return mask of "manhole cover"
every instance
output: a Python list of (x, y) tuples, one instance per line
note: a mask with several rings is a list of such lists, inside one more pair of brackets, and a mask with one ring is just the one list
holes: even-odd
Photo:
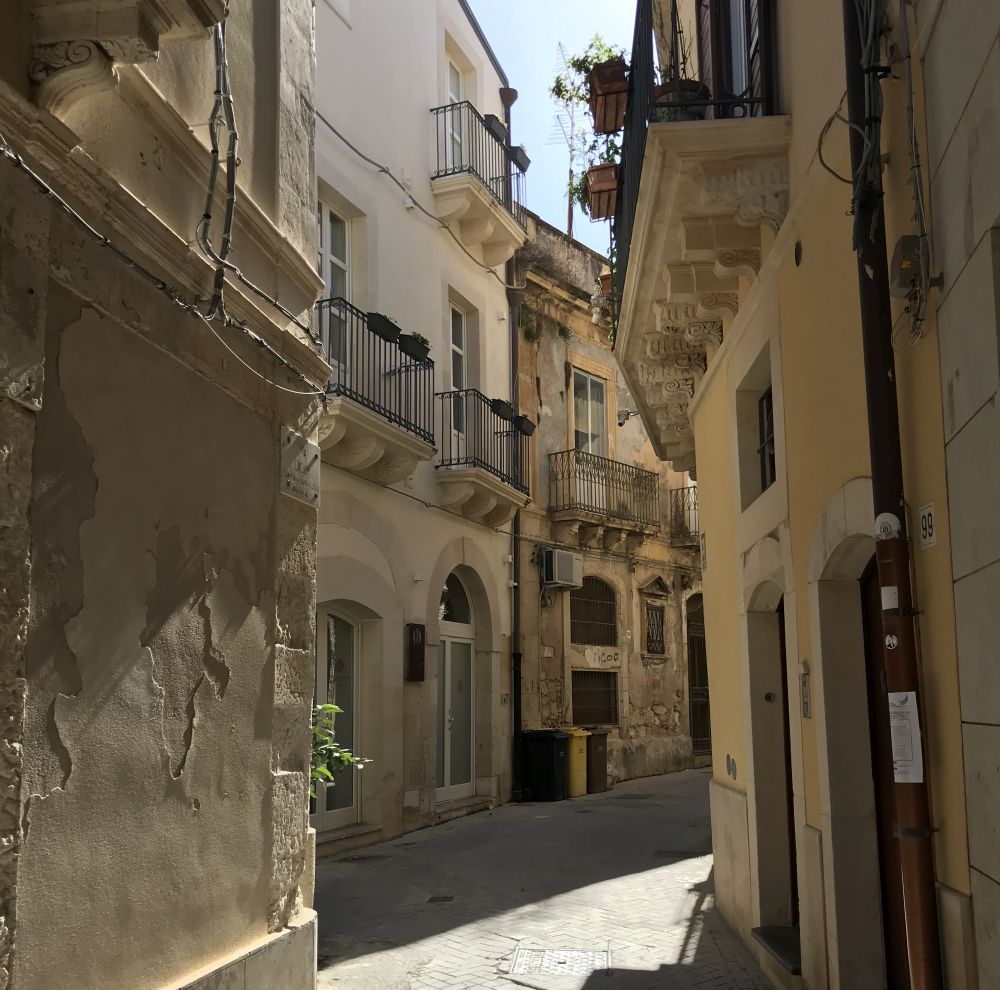
[(454, 896), (450, 895), (436, 895), (428, 898), (427, 903), (448, 903), (454, 900)]
[(514, 960), (510, 971), (511, 975), (587, 975), (596, 971), (607, 971), (610, 966), (609, 952), (605, 950), (586, 950), (572, 949), (544, 950), (519, 948), (515, 954)]
[(369, 863), (383, 861), (390, 857), (379, 854), (358, 854), (345, 856), (339, 859), (338, 862), (343, 863), (350, 863), (354, 864), (361, 863)]

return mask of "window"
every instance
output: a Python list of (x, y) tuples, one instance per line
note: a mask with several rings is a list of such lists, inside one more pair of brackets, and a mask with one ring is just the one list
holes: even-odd
[(585, 645), (613, 646), (617, 644), (617, 625), (615, 592), (611, 585), (597, 577), (585, 577), (581, 588), (574, 588), (571, 593), (570, 609), (571, 643)]
[(772, 0), (697, 0), (697, 40), (701, 81), (707, 85), (715, 100), (721, 101), (714, 107), (714, 116), (739, 117), (771, 112), (771, 34)]
[(760, 465), (761, 491), (766, 490), (776, 480), (776, 468), (773, 405), (772, 391), (769, 387), (760, 397), (758, 401), (758, 454)]
[[(451, 320), (451, 331), (450, 344), (452, 389), (459, 390), (467, 388), (467, 347), (466, 316), (464, 312), (453, 304), (450, 308)], [(453, 405), (453, 430), (460, 434), (465, 432), (464, 404), (456, 401)]]
[[(452, 169), (460, 168), (464, 164), (462, 148), (463, 142), (463, 112), (457, 109), (447, 113), (447, 168)], [(447, 102), (453, 106), (462, 103), (464, 99), (463, 75), (455, 62), (449, 59), (448, 63)]]
[(618, 706), (617, 673), (613, 671), (575, 670), (572, 673), (572, 699), (573, 723), (577, 725), (605, 725), (618, 723)]
[[(318, 270), (325, 283), (325, 298), (341, 298), (350, 302), (351, 291), (350, 278), (350, 222), (325, 203), (319, 202), (317, 212), (318, 234)], [(346, 363), (348, 356), (348, 323), (346, 314), (330, 307), (321, 310), (320, 334), (330, 359), (331, 363)]]
[(573, 412), (574, 448), (603, 457), (608, 456), (607, 414), (606, 407), (606, 384), (604, 380), (574, 368), (573, 373)]
[(654, 655), (665, 656), (665, 605), (647, 602), (645, 606), (645, 652)]

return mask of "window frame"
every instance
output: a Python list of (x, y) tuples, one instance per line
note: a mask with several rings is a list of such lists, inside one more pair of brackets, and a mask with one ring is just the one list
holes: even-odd
[[(666, 656), (666, 604), (663, 600), (646, 598), (643, 602), (643, 638), (644, 652), (651, 656)], [(650, 637), (650, 610), (655, 610), (659, 612), (659, 627), (660, 638), (658, 643), (659, 649), (654, 649)]]
[[(611, 458), (611, 436), (609, 428), (609, 379), (571, 363), (571, 380), (570, 405), (571, 411), (570, 436), (571, 448), (600, 457)], [(588, 437), (594, 437), (592, 429), (594, 425), (595, 405), (592, 396), (594, 383), (599, 384), (603, 391), (603, 421), (600, 425), (603, 431), (599, 434), (603, 439), (603, 451), (598, 453), (591, 449), (592, 440), (588, 440), (588, 447), (577, 446), (577, 436), (580, 431), (577, 428), (576, 395), (576, 378), (578, 374), (587, 381), (587, 397), (586, 401)]]
[[(618, 594), (615, 586), (598, 575), (584, 575), (583, 586), (570, 590), (570, 643), (574, 646), (618, 647), (620, 638), (618, 629), (619, 621)], [(610, 622), (605, 618), (586, 617), (573, 614), (577, 609), (584, 606), (601, 608), (610, 606), (611, 616)], [(589, 583), (602, 585), (607, 591), (607, 599), (601, 602), (595, 598), (582, 599), (583, 593)], [(594, 634), (594, 627), (610, 630), (609, 638), (602, 639)]]
[[(621, 704), (619, 671), (588, 668), (573, 668), (570, 673), (570, 693), (573, 725), (604, 726), (618, 726), (621, 722), (620, 702)], [(611, 710), (610, 706), (602, 712), (593, 703), (581, 713), (578, 692), (583, 693), (583, 688), (578, 686), (578, 678), (581, 682), (588, 678), (592, 682), (604, 679), (613, 685), (613, 719), (597, 717), (587, 717), (595, 714), (599, 716), (609, 714)], [(597, 692), (592, 687), (591, 691)]]
[[(318, 263), (318, 271), (323, 279), (328, 298), (334, 298), (330, 270), (331, 262), (344, 273), (344, 299), (350, 303), (352, 297), (351, 256), (351, 219), (320, 197), (317, 208), (319, 234), (317, 243)], [(330, 222), (333, 217), (344, 225), (344, 258), (339, 258), (333, 252), (333, 247), (330, 241)]]
[(757, 452), (760, 469), (761, 494), (772, 486), (777, 478), (773, 395), (773, 386), (768, 386), (757, 399), (758, 413), (758, 441)]

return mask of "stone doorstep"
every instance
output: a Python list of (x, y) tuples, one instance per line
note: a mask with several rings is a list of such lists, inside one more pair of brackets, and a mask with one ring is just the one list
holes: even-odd
[(301, 910), (282, 931), (270, 935), (258, 945), (222, 963), (203, 968), (195, 978), (181, 985), (169, 983), (169, 990), (279, 990), (315, 990), (317, 947), (317, 913), (312, 910)]
[(490, 810), (499, 804), (495, 798), (481, 795), (472, 795), (474, 796), (436, 804), (434, 811), (434, 825), (439, 825), (458, 818), (484, 810)]

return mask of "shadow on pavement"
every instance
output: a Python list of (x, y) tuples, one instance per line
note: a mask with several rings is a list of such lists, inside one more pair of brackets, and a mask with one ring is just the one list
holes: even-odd
[[(559, 802), (509, 805), (362, 849), (338, 859), (319, 859), (317, 867), (315, 906), (319, 913), (320, 967), (417, 942), (483, 919), (505, 914), (506, 932), (499, 938), (516, 939), (519, 917), (530, 918), (550, 898), (616, 878), (643, 873), (712, 853), (707, 787), (711, 771), (683, 771), (677, 774), (622, 783), (608, 793)], [(624, 974), (593, 976), (593, 986), (616, 987), (615, 979), (632, 979)], [(668, 926), (668, 919), (642, 918), (651, 927)], [(663, 979), (655, 973), (636, 973), (636, 980)], [(621, 987), (660, 986), (664, 983), (630, 982)]]

